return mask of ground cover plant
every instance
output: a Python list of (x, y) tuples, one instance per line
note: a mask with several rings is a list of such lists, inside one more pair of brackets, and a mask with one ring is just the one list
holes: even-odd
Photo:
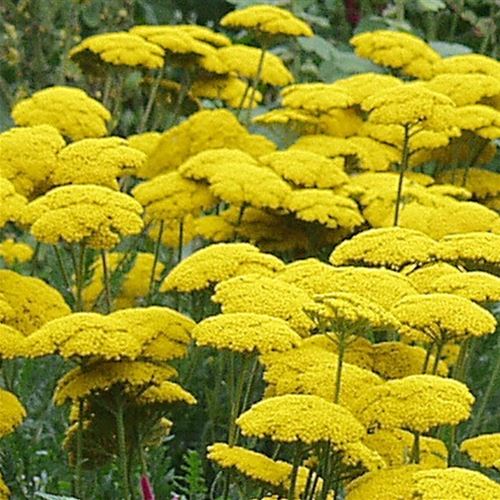
[[(106, 8), (96, 2), (62, 2), (53, 8), (51, 22), (68, 30), (56, 35), (41, 19), (34, 40), (28, 39), (41, 13), (20, 3), (0, 11), (5, 32), (0, 45), (10, 56), (0, 66), (4, 129), (0, 134), (0, 499), (122, 499), (126, 500), (327, 499), (500, 499), (500, 335), (497, 324), (500, 298), (500, 63), (496, 60), (498, 11), (486, 1), (450, 9), (445, 2), (421, 2), (422, 17), (404, 2), (291, 2), (280, 5), (234, 1), (232, 5), (216, 2), (203, 14), (197, 2), (165, 2), (163, 13), (153, 2), (130, 2)], [(454, 28), (441, 41), (439, 21)], [(331, 34), (327, 28), (340, 10), (343, 17)]]

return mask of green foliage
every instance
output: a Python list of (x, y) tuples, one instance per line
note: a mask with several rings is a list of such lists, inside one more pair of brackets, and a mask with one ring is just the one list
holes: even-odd
[(189, 500), (201, 500), (205, 499), (208, 490), (205, 482), (203, 470), (203, 463), (199, 453), (195, 450), (188, 450), (183, 457), (183, 462), (180, 468), (183, 474), (183, 475), (175, 477), (175, 485), (177, 490)]

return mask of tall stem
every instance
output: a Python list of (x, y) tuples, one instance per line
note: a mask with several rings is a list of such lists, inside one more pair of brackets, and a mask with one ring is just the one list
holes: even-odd
[(422, 373), (425, 374), (427, 373), (429, 363), (431, 355), (434, 345), (434, 343), (430, 343), (428, 347), (427, 346), (426, 354), (423, 366)]
[(183, 248), (184, 230), (184, 220), (180, 219), (179, 223), (178, 252), (177, 258), (177, 262), (180, 263), (182, 259)]
[(83, 304), (82, 295), (85, 276), (84, 268), (85, 266), (85, 245), (82, 241), (79, 246), (79, 252), (77, 257), (75, 254), (75, 250), (72, 246), (72, 254), (73, 262), (75, 269), (75, 284), (76, 288), (75, 307), (75, 312), (79, 312), (83, 310)]
[(288, 494), (288, 500), (295, 500), (295, 493), (298, 471), (302, 455), (302, 443), (299, 441), (295, 443), (295, 447), (293, 460), (293, 464), (290, 479), (290, 484)]
[(82, 398), (79, 401), (78, 413), (77, 430), (76, 454), (75, 489), (76, 495), (80, 498), (84, 498), (83, 493), (83, 458), (83, 418), (84, 402)]
[(409, 133), (410, 125), (405, 123), (404, 128), (404, 135), (403, 144), (402, 159), (400, 167), (400, 173), (398, 183), (397, 196), (395, 206), (394, 221), (393, 225), (398, 227), (399, 220), (400, 206), (403, 186), (404, 174), (408, 166), (409, 154)]
[(57, 245), (53, 245), (54, 250), (58, 263), (64, 283), (64, 285), (67, 291), (71, 292), (71, 281), (67, 272), (65, 268), (63, 260), (58, 246)]
[(144, 113), (142, 115), (138, 128), (137, 132), (141, 133), (145, 130), (147, 122), (152, 110), (157, 94), (161, 81), (164, 71), (165, 66), (162, 66), (157, 75), (152, 85)]
[(249, 80), (245, 88), (244, 92), (238, 105), (237, 111), (236, 112), (236, 116), (239, 117), (243, 108), (245, 101), (252, 86), (252, 82)]
[(117, 409), (116, 416), (117, 433), (119, 462), (122, 484), (123, 496), (123, 500), (129, 500), (130, 498), (129, 483), (128, 466), (126, 444), (124, 420), (124, 410), (123, 403), (120, 402)]
[(346, 334), (345, 332), (341, 332), (338, 338), (338, 357), (336, 375), (335, 390), (334, 399), (334, 403), (339, 403), (341, 388), (341, 379), (343, 360), (345, 352), (346, 342), (345, 338)]
[(437, 345), (434, 362), (432, 369), (432, 373), (434, 376), (437, 372), (441, 355), (443, 348), (445, 344), (445, 341), (440, 341)]
[(41, 242), (37, 242), (35, 246), (35, 248), (31, 261), (31, 268), (30, 275), (32, 276), (35, 274), (36, 270), (38, 254), (39, 254)]
[(413, 432), (414, 436), (414, 440), (411, 455), (411, 462), (417, 464), (421, 463), (420, 462), (420, 433), (418, 432)]
[(262, 44), (261, 52), (260, 55), (256, 74), (252, 84), (252, 87), (249, 99), (246, 121), (248, 127), (250, 120), (252, 107), (254, 102), (257, 90), (258, 85), (261, 79), (264, 63), (266, 52), (266, 45)]
[(157, 265), (159, 259), (159, 255), (164, 228), (164, 220), (161, 220), (160, 223), (158, 235), (155, 245), (154, 257), (153, 264), (150, 277), (149, 286), (148, 296), (146, 302), (150, 306), (154, 292), (155, 277)]
[(106, 307), (106, 313), (108, 314), (112, 311), (112, 307), (111, 288), (110, 283), (109, 269), (108, 269), (106, 252), (103, 248), (101, 251), (101, 255), (103, 270), (104, 285), (105, 289)]

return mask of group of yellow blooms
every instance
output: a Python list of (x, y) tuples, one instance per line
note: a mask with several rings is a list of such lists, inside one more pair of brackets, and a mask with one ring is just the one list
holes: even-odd
[[(50, 87), (16, 103), (11, 114), (17, 126), (0, 134), (0, 259), (0, 361), (56, 355), (73, 365), (55, 387), (54, 403), (72, 405), (64, 445), (75, 468), (75, 494), (84, 495), (83, 468), (98, 468), (116, 459), (123, 483), (119, 498), (131, 499), (129, 477), (149, 447), (159, 444), (175, 423), (167, 419), (173, 403), (196, 404), (196, 398), (174, 380), (179, 374), (170, 362), (209, 348), (219, 361), (219, 386), (228, 392), (227, 441), (210, 444), (207, 458), (222, 469), (221, 498), (229, 498), (235, 483), (260, 499), (337, 499), (343, 490), (346, 499), (500, 499), (500, 486), (479, 471), (453, 466), (460, 451), (483, 469), (500, 468), (500, 433), (478, 435), (484, 403), (476, 401), (465, 382), (471, 349), (477, 338), (494, 334), (497, 324), (488, 306), (500, 300), (500, 174), (487, 168), (500, 138), (500, 62), (475, 53), (444, 58), (417, 36), (393, 31), (363, 32), (350, 40), (357, 54), (387, 69), (385, 74), (364, 73), (328, 83), (296, 83), (281, 59), (268, 50), (283, 37), (312, 36), (311, 27), (284, 9), (264, 5), (233, 11), (222, 19), (221, 26), (249, 31), (261, 48), (235, 44), (225, 35), (197, 25), (135, 26), (127, 32), (98, 34), (85, 39), (69, 53), (92, 84), (102, 85), (101, 103), (78, 88)], [(126, 72), (139, 69), (145, 74), (140, 89), (147, 97), (137, 134), (124, 138), (109, 136), (120, 96), (112, 90)], [(297, 140), (282, 151), (268, 138), (251, 132), (237, 119), (242, 109), (256, 108), (269, 85), (281, 87), (281, 105), (254, 118), (255, 123)], [(60, 292), (37, 277), (21, 275), (22, 263), (36, 260), (40, 243), (52, 251), (65, 284)], [(0, 388), (0, 438), (14, 431), (27, 415), (16, 395)], [(198, 110), (164, 132), (146, 131), (153, 114), (167, 108), (177, 121), (188, 98)], [(191, 296), (192, 310), (153, 305), (156, 298)], [(479, 405), (471, 422), (472, 437), (456, 443), (456, 426), (470, 418), (473, 405)], [(162, 261), (162, 248), (177, 249), (177, 266)], [(154, 243), (154, 254), (138, 247), (147, 235)], [(179, 70), (186, 76), (180, 84), (165, 77)], [(202, 109), (207, 100), (231, 109)], [(9, 498), (9, 488), (0, 480), (0, 499)], [(119, 289), (111, 289), (112, 277), (122, 274)]]

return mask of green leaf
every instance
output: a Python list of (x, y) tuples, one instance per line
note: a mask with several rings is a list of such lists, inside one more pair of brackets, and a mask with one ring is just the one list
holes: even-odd
[(83, 22), (90, 28), (97, 28), (101, 22), (101, 18), (102, 4), (100, 0), (98, 0), (86, 5), (83, 9), (82, 14)]
[(472, 52), (472, 49), (468, 46), (457, 43), (446, 42), (438, 41), (433, 41), (429, 43), (432, 48), (438, 52), (442, 57), (446, 57), (463, 54), (467, 54)]
[(298, 43), (302, 49), (308, 52), (312, 52), (316, 54), (324, 60), (330, 59), (333, 54), (335, 49), (333, 45), (329, 42), (323, 38), (317, 35), (310, 37), (298, 37)]
[(43, 498), (46, 500), (78, 500), (78, 498), (74, 497), (61, 496), (38, 492), (34, 494), (39, 497)]
[(438, 11), (446, 8), (446, 5), (444, 1), (440, 0), (418, 0), (417, 2), (419, 10), (423, 12), (438, 12)]
[(321, 64), (319, 70), (319, 75), (323, 81), (329, 82), (355, 74), (366, 72), (374, 72), (378, 73), (383, 72), (382, 68), (374, 64), (370, 61), (359, 57), (351, 52), (346, 52), (333, 48), (332, 57)]

